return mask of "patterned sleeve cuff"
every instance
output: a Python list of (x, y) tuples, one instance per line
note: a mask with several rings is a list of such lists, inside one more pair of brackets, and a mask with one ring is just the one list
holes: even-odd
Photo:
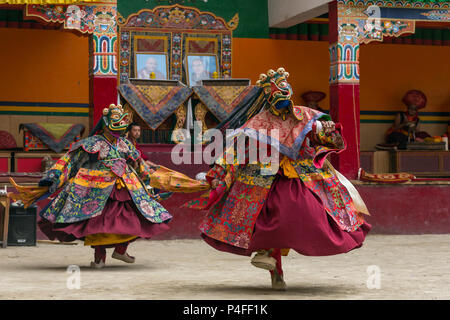
[(315, 123), (315, 133), (318, 134), (321, 130), (322, 132), (323, 127), (321, 121), (317, 120)]

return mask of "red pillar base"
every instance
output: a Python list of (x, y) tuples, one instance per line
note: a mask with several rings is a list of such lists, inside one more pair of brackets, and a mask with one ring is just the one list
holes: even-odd
[(350, 179), (356, 179), (360, 165), (360, 160), (359, 156), (360, 150), (360, 121), (359, 98), (359, 84), (344, 84), (332, 84), (330, 87), (330, 114), (334, 122), (338, 122), (342, 124), (343, 128), (343, 135), (347, 144), (346, 150), (332, 157), (332, 162), (336, 169)]

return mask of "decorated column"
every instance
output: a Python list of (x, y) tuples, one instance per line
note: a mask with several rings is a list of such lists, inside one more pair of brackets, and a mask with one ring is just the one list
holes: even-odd
[[(347, 149), (333, 158), (333, 162), (337, 169), (351, 179), (356, 178), (360, 165), (360, 113), (359, 98), (360, 78), (359, 59), (360, 45), (375, 41), (382, 42), (384, 37), (398, 37), (404, 34), (413, 34), (415, 30), (415, 21), (421, 20), (426, 21), (436, 18), (437, 13), (441, 16), (448, 14), (448, 10), (434, 10), (435, 6), (420, 3), (420, 9), (414, 4), (415, 10), (411, 10), (413, 4), (400, 1), (394, 5), (389, 1), (382, 1), (360, 0), (357, 5), (353, 0), (339, 0), (329, 3), (329, 30), (330, 76), (329, 80), (330, 86), (330, 113), (334, 121), (339, 122), (343, 125), (344, 129), (343, 133), (347, 143)], [(442, 9), (438, 3), (437, 6)]]
[(96, 26), (92, 33), (89, 53), (91, 66), (90, 71), (90, 124), (92, 128), (101, 116), (103, 108), (112, 103), (117, 104), (117, 98), (117, 28), (116, 20), (117, 8), (116, 4), (107, 4), (106, 3), (95, 7), (96, 17)]
[(355, 178), (360, 165), (359, 157), (360, 147), (360, 136), (359, 115), (360, 111), (359, 102), (359, 47), (357, 25), (351, 19), (345, 18), (340, 10), (343, 7), (336, 1), (329, 3), (329, 31), (330, 75), (329, 79), (330, 87), (330, 115), (335, 122), (339, 122), (344, 126), (343, 134), (347, 144), (347, 149), (332, 159), (333, 163), (340, 172), (351, 179)]

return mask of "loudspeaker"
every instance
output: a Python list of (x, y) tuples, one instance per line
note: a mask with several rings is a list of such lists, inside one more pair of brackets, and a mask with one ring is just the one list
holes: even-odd
[(29, 207), (26, 209), (20, 206), (10, 206), (10, 213), (8, 235), (8, 246), (36, 246), (36, 229), (37, 225), (36, 214), (36, 206)]

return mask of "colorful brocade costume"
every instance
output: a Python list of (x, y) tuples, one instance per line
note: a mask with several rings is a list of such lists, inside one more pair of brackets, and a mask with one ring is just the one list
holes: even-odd
[[(60, 187), (65, 186), (52, 202), (41, 211), (41, 216), (52, 223), (73, 223), (92, 218), (101, 214), (111, 193), (115, 187), (119, 189), (126, 188), (140, 214), (153, 223), (163, 223), (171, 219), (171, 215), (156, 201), (151, 198), (142, 182), (149, 181), (150, 176), (147, 165), (141, 159), (141, 155), (131, 142), (124, 138), (120, 137), (115, 145), (102, 135), (95, 135), (82, 140), (73, 145), (71, 149), (47, 172), (44, 179), (53, 180)], [(136, 170), (131, 168), (135, 166)]]
[(147, 185), (153, 184), (160, 188), (165, 188), (169, 191), (182, 192), (192, 192), (209, 189), (208, 183), (201, 183), (182, 174), (156, 165), (151, 167), (142, 157), (141, 153), (132, 142), (121, 136), (129, 123), (128, 114), (119, 106), (111, 105), (103, 110), (103, 117), (98, 123), (89, 137), (75, 143), (70, 149), (45, 175), (39, 182), (39, 187), (28, 187), (20, 186), (11, 181), (20, 193), (11, 195), (16, 200), (22, 200), (26, 206), (34, 202), (54, 195), (54, 199), (40, 212), (39, 227), (49, 239), (67, 242), (78, 240), (84, 240), (85, 245), (92, 245), (95, 250), (94, 261), (90, 265), (95, 268), (104, 267), (107, 247), (115, 247), (113, 257), (128, 263), (134, 263), (134, 258), (125, 253), (129, 243), (138, 238), (150, 239), (155, 235), (169, 230), (167, 224), (173, 216), (155, 199), (162, 199), (148, 192)]
[[(290, 248), (304, 255), (323, 256), (347, 252), (361, 246), (370, 227), (364, 220), (361, 213), (368, 213), (363, 202), (350, 182), (337, 172), (325, 158), (332, 152), (339, 153), (345, 149), (345, 143), (341, 135), (341, 127), (337, 123), (332, 130), (323, 130), (323, 124), (329, 124), (331, 119), (327, 114), (302, 106), (294, 106), (289, 99), (292, 91), (286, 80), (284, 69), (280, 68), (276, 73), (272, 70), (262, 77), (263, 98), (255, 101), (269, 101), (261, 107), (249, 106), (248, 111), (235, 113), (246, 120), (241, 126), (237, 116), (227, 119), (224, 128), (235, 129), (227, 138), (238, 138), (243, 135), (256, 142), (257, 148), (274, 146), (279, 156), (279, 166), (264, 164), (261, 160), (248, 162), (248, 154), (252, 144), (243, 151), (230, 148), (216, 162), (214, 166), (205, 176), (212, 187), (217, 180), (219, 185), (210, 193), (209, 198), (197, 199), (189, 203), (189, 207), (210, 209), (200, 226), (203, 239), (214, 248), (231, 253), (250, 256), (254, 252), (259, 252), (252, 258), (252, 264), (271, 271), (273, 288), (285, 289), (281, 266), (281, 254), (286, 255)], [(246, 153), (246, 162), (237, 162), (235, 154)], [(271, 135), (271, 130), (278, 130), (277, 136)], [(273, 96), (274, 91), (278, 93), (278, 97)], [(230, 159), (226, 153), (231, 153)], [(229, 123), (240, 124), (234, 126)]]
[[(258, 134), (258, 130), (265, 129), (269, 131), (277, 127), (280, 131), (280, 170), (271, 174), (261, 174), (261, 169), (270, 170), (266, 165), (259, 162), (255, 164), (228, 164), (223, 156), (217, 160), (215, 165), (207, 174), (207, 181), (217, 179), (221, 181), (219, 189), (224, 193), (220, 196), (216, 195), (217, 202), (213, 204), (209, 203), (210, 209), (209, 213), (200, 226), (202, 233), (206, 236), (233, 246), (245, 249), (245, 254), (252, 253), (248, 251), (257, 218), (266, 203), (268, 195), (277, 175), (282, 175), (290, 179), (300, 179), (304, 185), (319, 198), (326, 212), (341, 229), (350, 232), (357, 230), (364, 222), (347, 188), (343, 186), (331, 165), (326, 159), (327, 155), (333, 152), (339, 152), (345, 149), (343, 142), (338, 129), (328, 135), (321, 131), (316, 134), (312, 131), (316, 120), (328, 120), (330, 116), (305, 107), (295, 107), (300, 109), (304, 116), (302, 121), (289, 117), (285, 121), (266, 110), (251, 119), (241, 128), (235, 131), (235, 135), (243, 134), (255, 138), (261, 143), (266, 143), (270, 137)], [(204, 207), (206, 203), (206, 198), (202, 204), (198, 203), (198, 207)]]

